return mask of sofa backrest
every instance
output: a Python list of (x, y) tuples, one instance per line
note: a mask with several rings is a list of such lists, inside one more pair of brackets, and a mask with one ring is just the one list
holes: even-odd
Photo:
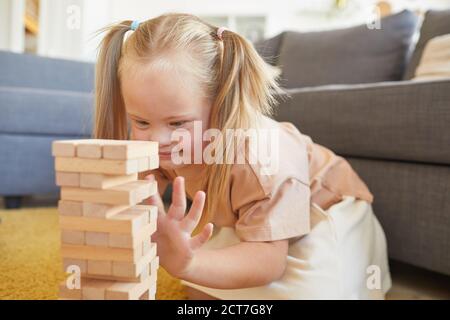
[(371, 29), (366, 24), (349, 28), (328, 31), (312, 32), (302, 32), (286, 31), (277, 36), (255, 44), (255, 47), (263, 58), (271, 64), (279, 65), (282, 70), (281, 85), (286, 88), (297, 88), (333, 84), (351, 84), (401, 80), (405, 69), (412, 38), (417, 27), (418, 18), (413, 12), (405, 10), (397, 14), (382, 18), (380, 22), (381, 29)]
[(0, 86), (39, 88), (44, 89), (63, 90), (85, 92), (89, 92), (93, 91), (94, 85), (94, 64), (85, 62), (57, 59), (28, 54), (21, 54), (5, 51), (0, 51)]

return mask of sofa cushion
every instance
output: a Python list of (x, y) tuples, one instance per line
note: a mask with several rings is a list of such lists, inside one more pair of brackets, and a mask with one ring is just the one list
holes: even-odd
[(61, 90), (92, 92), (94, 87), (94, 65), (91, 63), (51, 58), (28, 54), (20, 54), (4, 51), (0, 51), (0, 86), (25, 87)]
[(0, 87), (0, 133), (19, 134), (81, 136), (91, 135), (93, 107), (93, 98), (92, 94), (86, 93), (56, 90), (50, 90), (23, 88), (6, 87)]
[(412, 36), (415, 31), (418, 19), (415, 14), (410, 11), (405, 10), (397, 14), (383, 18), (380, 23), (382, 29), (369, 29), (366, 24), (344, 29), (328, 31), (303, 33), (290, 31), (285, 33), (281, 42), (279, 63), (282, 69), (282, 85), (287, 88), (292, 88), (333, 84), (350, 84), (400, 80), (403, 75)]
[(270, 38), (266, 39), (256, 42), (254, 46), (256, 50), (266, 62), (272, 65), (278, 65), (279, 51), (284, 34), (284, 32)]
[(436, 37), (427, 42), (426, 46), (421, 57), (420, 62), (415, 71), (415, 76), (413, 80), (439, 79), (442, 78), (450, 78), (450, 33), (445, 35)]
[(450, 10), (440, 11), (429, 10), (425, 15), (420, 32), (420, 37), (412, 56), (409, 62), (404, 75), (403, 79), (411, 79), (414, 77), (416, 68), (419, 64), (421, 58), (425, 47), (428, 41), (435, 37), (446, 34), (450, 33)]

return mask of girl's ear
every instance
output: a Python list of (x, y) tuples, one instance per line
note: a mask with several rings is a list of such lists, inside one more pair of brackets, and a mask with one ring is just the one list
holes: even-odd
[(111, 27), (107, 27), (99, 32), (107, 31), (105, 36), (100, 45), (100, 50), (96, 67), (95, 90), (95, 120), (93, 134), (93, 138), (106, 139), (127, 139), (129, 135), (123, 99), (120, 88), (118, 70), (122, 52), (123, 40), (126, 32), (130, 30), (131, 21), (127, 20)]

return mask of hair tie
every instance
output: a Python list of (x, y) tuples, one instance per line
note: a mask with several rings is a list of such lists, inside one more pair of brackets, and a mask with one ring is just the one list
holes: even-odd
[(135, 20), (131, 23), (130, 27), (131, 29), (131, 30), (135, 31), (138, 27), (140, 23), (139, 21)]
[(225, 30), (229, 30), (227, 28), (223, 27), (219, 27), (217, 30), (217, 37), (221, 40), (223, 40), (222, 35)]

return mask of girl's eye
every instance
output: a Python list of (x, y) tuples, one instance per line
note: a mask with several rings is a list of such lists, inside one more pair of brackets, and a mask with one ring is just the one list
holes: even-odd
[(179, 127), (186, 123), (186, 121), (177, 121), (175, 122), (171, 122), (170, 125), (174, 127)]
[(148, 122), (139, 120), (135, 120), (135, 124), (136, 123), (138, 127), (145, 127), (149, 125)]

